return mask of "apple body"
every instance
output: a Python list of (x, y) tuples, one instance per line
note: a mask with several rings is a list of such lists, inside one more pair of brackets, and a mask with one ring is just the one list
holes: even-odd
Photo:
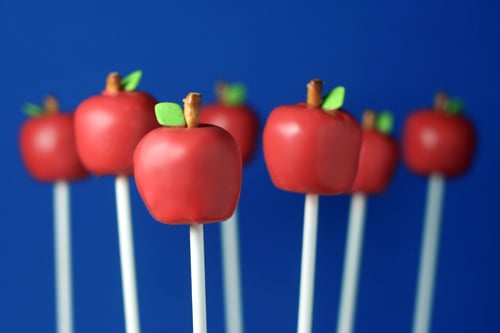
[(415, 111), (407, 118), (404, 129), (403, 140), (403, 154), (404, 160), (411, 171), (421, 175), (428, 175), (432, 173), (439, 173), (448, 177), (460, 175), (467, 171), (471, 164), (476, 144), (476, 137), (475, 130), (471, 122), (463, 116), (459, 115), (451, 115), (444, 112), (430, 109)]
[(85, 178), (88, 174), (81, 162), (77, 153), (75, 142), (74, 123), (74, 117), (72, 113), (58, 113), (28, 119), (22, 126), (20, 134), (20, 149), (22, 158), (27, 169), (31, 176), (40, 181), (51, 182), (62, 180), (70, 181)]
[(259, 124), (258, 119), (254, 111), (248, 105), (235, 105), (237, 106), (226, 105), (222, 103), (216, 103), (204, 106), (200, 115), (200, 122), (210, 124), (216, 125), (228, 131), (235, 139), (238, 144), (242, 157), (243, 163), (248, 162), (254, 154), (256, 146)]
[(77, 149), (84, 166), (95, 175), (133, 175), (133, 152), (138, 142), (145, 134), (159, 126), (155, 117), (154, 108), (156, 101), (151, 95), (140, 91), (120, 91), (112, 94), (104, 91), (102, 95), (90, 97), (81, 103), (78, 107), (75, 114), (75, 128)]
[(367, 194), (377, 194), (383, 192), (387, 187), (393, 175), (397, 165), (399, 157), (398, 146), (397, 142), (391, 137), (376, 130), (370, 129), (362, 129), (363, 135), (358, 164), (357, 173), (351, 191), (352, 193), (359, 192)]
[(342, 110), (326, 111), (319, 108), (308, 108), (304, 102), (296, 105), (288, 105), (280, 106), (273, 110), (266, 123), (263, 135), (264, 157), (272, 180), (275, 186), (283, 190), (302, 193), (333, 194), (348, 192), (351, 188), (356, 173), (362, 137), (360, 126), (350, 114)]
[(169, 224), (206, 223), (227, 220), (233, 213), (239, 199), (242, 177), (242, 167), (241, 156), (236, 142), (232, 136), (225, 130), (216, 126), (208, 125), (201, 125), (195, 128), (163, 127), (153, 130), (142, 139), (137, 146), (134, 155), (134, 175), (138, 190), (150, 213), (158, 221)]

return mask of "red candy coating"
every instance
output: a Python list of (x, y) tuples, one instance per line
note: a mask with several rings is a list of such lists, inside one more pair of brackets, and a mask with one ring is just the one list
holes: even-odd
[(351, 188), (356, 173), (361, 142), (361, 130), (355, 119), (347, 112), (342, 110), (326, 111), (320, 108), (310, 108), (304, 103), (300, 104), (281, 106), (271, 112), (264, 129), (263, 140), (265, 160), (272, 180), (275, 186), (283, 190), (302, 193), (333, 194), (348, 192)]
[(254, 112), (250, 107), (243, 105), (234, 106), (217, 103), (204, 106), (200, 115), (200, 122), (210, 124), (216, 125), (228, 131), (236, 140), (240, 149), (243, 163), (248, 162), (253, 155), (255, 150), (259, 125), (257, 117)]
[(413, 113), (408, 117), (404, 128), (403, 141), (403, 157), (410, 170), (421, 175), (428, 175), (435, 172), (448, 176), (457, 176), (464, 173), (470, 166), (475, 148), (476, 142), (476, 136), (474, 127), (468, 119), (460, 115), (451, 115), (439, 110), (425, 109)]
[(147, 134), (138, 144), (134, 154), (134, 174), (139, 192), (149, 211), (154, 218), (163, 223), (175, 224), (206, 223), (227, 220), (235, 210), (238, 201), (241, 188), (242, 168), (241, 156), (236, 142), (228, 132), (221, 128), (210, 125), (201, 125), (195, 128), (163, 127), (155, 130)]
[(27, 120), (22, 126), (20, 134), (20, 145), (21, 155), (25, 165), (32, 177), (39, 181), (52, 182), (60, 180), (64, 180), (68, 181), (82, 179), (88, 175), (79, 158), (76, 150), (73, 121), (74, 119), (73, 114), (67, 113), (55, 113), (57, 114), (45, 115)]
[(77, 149), (83, 163), (89, 171), (97, 175), (133, 175), (133, 152), (138, 142), (145, 134), (159, 126), (155, 118), (154, 109), (156, 101), (152, 96), (144, 92), (136, 91), (119, 91), (115, 93), (108, 93), (104, 91), (102, 95), (91, 97), (81, 103), (78, 107), (75, 114), (75, 126)]
[(359, 158), (357, 173), (352, 187), (351, 192), (361, 192), (367, 194), (377, 194), (384, 191), (388, 185), (391, 179), (397, 165), (399, 157), (397, 142), (391, 137), (372, 129), (363, 129), (363, 136)]

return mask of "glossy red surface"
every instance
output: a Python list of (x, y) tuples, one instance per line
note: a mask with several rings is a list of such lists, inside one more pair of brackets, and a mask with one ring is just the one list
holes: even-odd
[(351, 192), (361, 192), (367, 194), (377, 194), (385, 190), (392, 178), (399, 159), (399, 155), (397, 142), (391, 137), (375, 130), (371, 130), (363, 129), (363, 138), (359, 157), (357, 173), (352, 187)]
[(304, 103), (295, 105), (280, 106), (271, 112), (264, 129), (263, 140), (265, 161), (272, 180), (275, 186), (283, 190), (302, 193), (337, 194), (350, 191), (356, 172), (361, 141), (361, 130), (355, 119), (345, 111), (337, 110), (332, 114), (320, 109), (307, 108)]
[(20, 144), (21, 156), (28, 171), (36, 180), (49, 182), (53, 182), (59, 180), (68, 180), (66, 181), (81, 179), (88, 175), (77, 154), (75, 141), (73, 121), (74, 119), (73, 114), (67, 113), (60, 113), (52, 115), (45, 115), (27, 120), (22, 126), (20, 134)]
[(122, 91), (115, 94), (105, 94), (88, 98), (79, 105), (75, 114), (75, 128), (77, 148), (82, 161), (88, 170), (97, 175), (133, 175), (133, 152), (138, 142), (145, 134), (159, 126), (156, 120), (154, 109), (157, 100), (147, 93), (135, 91), (130, 92)]
[(404, 129), (403, 140), (403, 154), (404, 160), (410, 170), (418, 174), (424, 175), (428, 175), (434, 172), (440, 173), (446, 176), (457, 176), (467, 171), (472, 161), (476, 144), (476, 137), (475, 130), (470, 121), (463, 116), (459, 115), (449, 115), (442, 112), (431, 110), (421, 110), (411, 114), (407, 119)]
[(242, 174), (242, 165), (240, 153), (236, 142), (228, 132), (218, 127), (209, 125), (204, 125), (197, 128), (174, 128), (162, 127), (147, 134), (138, 144), (134, 154), (135, 179), (139, 192), (149, 211), (156, 220), (169, 224), (206, 223), (227, 220), (235, 210), (238, 201), (241, 188)]
[(204, 106), (200, 115), (200, 122), (219, 126), (227, 130), (236, 140), (240, 149), (243, 163), (248, 162), (252, 157), (256, 147), (259, 123), (256, 115), (250, 107), (246, 106), (231, 106), (218, 103)]

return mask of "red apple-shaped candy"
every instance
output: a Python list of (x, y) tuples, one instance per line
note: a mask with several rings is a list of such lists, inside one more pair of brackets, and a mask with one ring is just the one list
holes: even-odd
[(321, 96), (322, 82), (318, 80), (312, 80), (308, 85), (308, 94), (307, 103), (280, 106), (273, 110), (269, 117), (265, 126), (263, 135), (264, 155), (268, 170), (275, 186), (283, 190), (302, 193), (333, 194), (348, 192), (351, 188), (356, 173), (361, 142), (361, 129), (357, 122), (349, 113), (340, 109), (344, 96), (344, 87), (335, 88), (325, 99), (322, 104)]
[(217, 84), (217, 94), (218, 99), (217, 103), (207, 105), (203, 107), (200, 116), (200, 122), (210, 124), (216, 125), (225, 129), (234, 137), (238, 144), (242, 157), (243, 163), (248, 162), (254, 154), (257, 140), (258, 128), (258, 120), (256, 115), (252, 108), (244, 104), (246, 95), (244, 86), (240, 84), (233, 84), (229, 85), (224, 83)]
[(421, 109), (414, 112), (408, 117), (404, 128), (403, 139), (403, 146), (404, 160), (410, 170), (421, 175), (428, 175), (432, 173), (439, 173), (445, 176), (457, 176), (465, 173), (471, 164), (476, 144), (476, 136), (474, 127), (468, 119), (460, 114), (462, 107), (458, 100), (448, 100), (445, 94), (440, 93), (436, 96), (434, 109)]
[(392, 130), (392, 115), (387, 112), (381, 112), (377, 118), (375, 114), (372, 110), (366, 110), (363, 116), (363, 136), (358, 164), (357, 174), (352, 187), (351, 192), (359, 192), (367, 194), (377, 194), (385, 190), (391, 179), (396, 168), (399, 157), (397, 142), (389, 135)]
[(45, 101), (45, 109), (31, 104), (27, 105), (26, 111), (33, 117), (24, 123), (21, 129), (20, 136), (20, 144), (21, 156), (28, 171), (36, 180), (48, 182), (53, 182), (61, 180), (71, 181), (81, 179), (88, 175), (79, 158), (76, 150), (73, 119), (73, 113), (60, 113), (58, 107), (58, 102), (54, 97), (50, 96)]
[(75, 125), (77, 149), (83, 164), (93, 173), (97, 175), (133, 175), (133, 152), (140, 139), (148, 132), (158, 127), (154, 113), (155, 98), (145, 92), (133, 91), (140, 78), (140, 72), (136, 72), (122, 81), (119, 73), (112, 73), (107, 76), (106, 88), (101, 95), (91, 97), (82, 102), (78, 107), (75, 114)]
[(235, 210), (239, 197), (241, 187), (242, 169), (241, 156), (236, 141), (227, 131), (217, 126), (198, 124), (198, 116), (201, 100), (201, 94), (191, 93), (184, 99), (184, 115), (179, 105), (172, 103), (160, 103), (155, 107), (158, 120), (162, 125), (169, 126), (156, 129), (146, 135), (137, 145), (134, 155), (134, 174), (138, 190), (150, 213), (158, 221), (169, 224), (209, 223), (228, 219)]

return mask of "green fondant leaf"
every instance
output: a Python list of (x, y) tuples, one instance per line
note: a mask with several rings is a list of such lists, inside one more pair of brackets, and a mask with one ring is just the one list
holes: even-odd
[(449, 99), (445, 107), (446, 113), (451, 114), (458, 114), (462, 112), (464, 108), (464, 104), (460, 99), (456, 98), (451, 98), (453, 99)]
[(162, 126), (172, 126), (170, 127), (179, 126), (185, 126), (186, 124), (184, 116), (182, 107), (178, 104), (169, 102), (163, 102), (155, 105), (155, 112), (157, 120)]
[(376, 127), (378, 131), (387, 135), (388, 135), (392, 132), (393, 128), (394, 119), (393, 118), (393, 114), (389, 111), (385, 110), (381, 112), (380, 112), (376, 120)]
[(23, 109), (24, 113), (31, 117), (37, 117), (42, 116), (45, 112), (44, 108), (41, 106), (31, 103), (26, 103), (23, 107)]
[(222, 95), (222, 101), (224, 104), (234, 106), (241, 105), (245, 102), (246, 96), (246, 88), (243, 84), (239, 83), (233, 83), (235, 84), (230, 84), (223, 90)]
[(339, 87), (334, 88), (331, 92), (327, 94), (323, 101), (322, 105), (322, 109), (327, 110), (334, 110), (338, 109), (343, 106), (345, 95), (345, 87), (341, 86), (337, 86)]
[(142, 70), (138, 70), (131, 73), (124, 78), (122, 79), (121, 84), (123, 89), (127, 91), (132, 91), (136, 89), (140, 82), (143, 74)]

